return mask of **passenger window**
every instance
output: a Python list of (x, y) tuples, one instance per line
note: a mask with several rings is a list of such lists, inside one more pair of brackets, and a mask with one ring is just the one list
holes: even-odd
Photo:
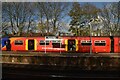
[(46, 41), (46, 44), (44, 40), (41, 40), (40, 43), (40, 45), (46, 45), (44, 44), (49, 45), (49, 41)]
[(23, 45), (23, 41), (21, 40), (15, 40), (15, 45)]
[(58, 40), (53, 40), (52, 43), (60, 43), (62, 41)]
[(52, 42), (53, 48), (65, 48), (65, 45), (62, 45), (60, 40), (53, 40)]
[(81, 43), (82, 46), (90, 46), (91, 45), (91, 41), (89, 40), (82, 40)]
[(104, 41), (95, 41), (95, 46), (105, 46), (106, 44), (106, 42)]

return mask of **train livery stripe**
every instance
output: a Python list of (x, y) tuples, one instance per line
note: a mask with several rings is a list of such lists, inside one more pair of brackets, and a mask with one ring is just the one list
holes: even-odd
[(26, 44), (25, 47), (27, 51), (28, 49), (28, 39), (26, 39)]
[(34, 49), (37, 50), (37, 41), (38, 40), (34, 39)]
[(78, 40), (76, 38), (76, 51), (78, 51)]
[(14, 44), (14, 41), (17, 40), (18, 40), (22, 38), (7, 38), (9, 39), (5, 38), (7, 39), (3, 40), (2, 41), (2, 50), (6, 50), (6, 46), (7, 45), (3, 44), (3, 41), (5, 41), (10, 40), (10, 44)]
[(67, 52), (68, 50), (68, 40), (65, 40), (65, 46), (66, 44), (65, 49)]

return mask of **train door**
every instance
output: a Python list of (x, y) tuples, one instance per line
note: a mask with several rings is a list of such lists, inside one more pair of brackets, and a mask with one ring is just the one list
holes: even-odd
[(28, 50), (34, 50), (34, 39), (30, 39), (29, 41), (28, 39)]
[(11, 47), (10, 40), (6, 40), (8, 41), (5, 41), (6, 49), (7, 51), (11, 51)]
[(76, 51), (76, 40), (74, 39), (70, 40), (68, 40), (68, 51), (74, 51), (72, 52)]
[(111, 51), (109, 52), (113, 53), (114, 51), (114, 40), (113, 36), (110, 37), (111, 41)]

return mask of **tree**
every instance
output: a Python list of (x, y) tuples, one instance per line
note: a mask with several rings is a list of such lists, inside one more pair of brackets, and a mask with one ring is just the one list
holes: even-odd
[(3, 12), (2, 17), (3, 23), (10, 23), (10, 25), (12, 28), (13, 35), (15, 35), (20, 36), (24, 27), (25, 27), (25, 24), (28, 23), (28, 28), (29, 28), (32, 21), (33, 21), (32, 16), (34, 15), (33, 12), (35, 12), (31, 10), (34, 8), (31, 8), (32, 4), (33, 3), (25, 2), (26, 3), (20, 2), (10, 2), (12, 3), (6, 2), (8, 3), (4, 2), (3, 1), (2, 14)]
[(13, 24), (13, 19), (11, 18), (13, 18), (12, 14), (13, 16), (12, 5), (13, 4), (3, 3), (2, 6), (3, 6), (2, 9), (2, 22), (5, 22), (2, 24), (3, 30), (2, 31), (4, 31), (4, 29), (8, 28), (5, 26), (8, 26), (7, 22), (8, 23), (9, 21), (12, 28), (12, 32), (13, 30), (14, 32), (13, 27), (14, 29)]
[(88, 20), (92, 18), (96, 18), (98, 15), (98, 14), (101, 10), (92, 4), (90, 3), (86, 3), (82, 6), (82, 10), (84, 15), (84, 19), (87, 19)]
[[(120, 0), (117, 4), (118, 8), (118, 18), (117, 23), (118, 29), (117, 33), (120, 33)], [(118, 34), (119, 35), (120, 37), (120, 34)]]
[(59, 2), (54, 2), (50, 4), (51, 12), (52, 15), (51, 22), (53, 26), (53, 30), (54, 32), (58, 31), (58, 27), (59, 23), (62, 19), (63, 18), (68, 14), (68, 10), (70, 10), (68, 8), (70, 7), (70, 3), (68, 2), (69, 3)]
[(73, 5), (72, 9), (70, 10), (69, 15), (71, 18), (72, 19), (70, 23), (71, 27), (70, 25), (70, 31), (71, 29), (73, 33), (74, 31), (76, 35), (80, 35), (78, 33), (78, 26), (80, 26), (81, 18), (81, 17), (83, 14), (79, 3), (78, 2), (74, 2)]
[(118, 7), (118, 3), (112, 3), (108, 5), (104, 5), (104, 9), (103, 7), (101, 14), (104, 18), (103, 22), (104, 26), (103, 28), (104, 34), (108, 34), (105, 36), (114, 36), (118, 35), (119, 25), (119, 19), (120, 19)]
[(43, 20), (45, 17), (43, 10), (41, 6), (41, 3), (39, 2), (37, 3), (35, 3), (36, 9), (36, 15), (38, 18), (38, 30), (40, 30), (42, 34), (43, 32), (44, 34), (45, 23), (44, 25), (44, 20)]
[(68, 12), (68, 9), (70, 5), (70, 3), (56, 2), (44, 2), (46, 3), (42, 2), (40, 2), (36, 5), (38, 5), (39, 15), (40, 13), (39, 17), (40, 15), (41, 24), (44, 24), (42, 20), (46, 21), (46, 26), (48, 34), (51, 30), (50, 31), (50, 26), (51, 28), (50, 23), (52, 25), (52, 29), (55, 34), (58, 28), (57, 29), (57, 25), (58, 25), (60, 20), (65, 17), (67, 12)]
[(44, 34), (46, 29), (45, 30), (46, 26), (45, 28), (45, 24), (41, 23), (38, 23), (38, 28), (40, 29), (37, 29), (41, 31), (40, 32), (43, 36)]
[[(84, 14), (82, 18), (83, 18), (84, 21), (89, 22), (91, 21), (89, 20), (93, 20), (91, 19), (95, 20), (98, 16), (101, 11), (101, 10), (94, 5), (90, 3), (85, 3), (82, 7), (83, 14)], [(90, 26), (86, 26), (84, 29), (84, 32), (86, 29), (88, 33), (89, 32), (87, 35), (88, 37), (91, 33), (90, 32)], [(93, 32), (93, 26), (97, 24), (94, 24), (94, 21), (91, 23), (92, 29), (91, 29)]]
[[(87, 35), (88, 37), (88, 33), (84, 34), (86, 31), (87, 29), (88, 31), (86, 32), (89, 32), (88, 26), (81, 25), (82, 23), (86, 24), (88, 22), (93, 18), (93, 19), (97, 18), (98, 14), (100, 11), (101, 10), (92, 4), (88, 3), (83, 4), (83, 6), (79, 6), (81, 5), (78, 3), (73, 3), (73, 8), (71, 10), (69, 15), (72, 19), (72, 22), (71, 20), (70, 25), (72, 25), (70, 29), (70, 30), (74, 30), (72, 31), (76, 33), (80, 32), (80, 33), (76, 35), (81, 35), (82, 36)], [(77, 29), (78, 26), (79, 29)]]
[[(48, 35), (49, 33), (49, 29), (50, 31), (49, 26), (49, 21), (51, 17), (50, 5), (49, 2), (43, 3), (45, 2), (40, 2), (39, 5), (41, 7), (38, 7), (42, 9), (40, 10), (42, 11), (44, 15), (46, 20), (46, 25)], [(42, 12), (40, 12), (40, 13), (41, 13)]]

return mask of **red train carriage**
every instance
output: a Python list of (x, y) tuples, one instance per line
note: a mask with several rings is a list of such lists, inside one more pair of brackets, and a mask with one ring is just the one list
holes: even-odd
[(114, 47), (114, 52), (116, 53), (120, 53), (120, 37), (114, 37), (114, 45), (113, 43)]
[[(44, 52), (42, 51), (47, 52), (62, 52), (65, 51), (63, 52), (67, 51), (65, 49), (65, 41), (64, 40), (60, 38), (60, 39), (55, 37), (47, 38), (49, 37), (44, 38), (46, 37), (14, 37), (10, 38), (11, 49), (9, 50), (16, 51), (30, 51), (28, 50), (33, 51), (39, 51)], [(5, 47), (1, 50), (6, 50), (6, 47)]]
[[(88, 37), (79, 37), (79, 44), (78, 42), (79, 46), (79, 52), (85, 53), (90, 52), (90, 47), (91, 49), (91, 50), (93, 53), (97, 53), (100, 52), (98, 53), (102, 52), (106, 52), (104, 53), (108, 52), (106, 53), (110, 52), (110, 38), (108, 37), (90, 37), (92, 38)], [(92, 43), (91, 44), (91, 42), (92, 42)]]
[[(120, 38), (116, 37), (112, 38), (108, 37), (90, 37), (92, 38), (88, 37), (56, 37), (49, 36), (45, 37), (15, 37), (9, 38), (11, 46), (11, 49), (9, 50), (16, 51), (32, 51), (49, 52), (75, 52), (86, 53), (90, 52), (90, 48), (92, 52), (93, 53), (103, 53), (116, 52), (120, 52)], [(6, 50), (6, 49), (5, 45), (2, 49), (2, 50)], [(113, 45), (115, 46), (112, 46)]]

